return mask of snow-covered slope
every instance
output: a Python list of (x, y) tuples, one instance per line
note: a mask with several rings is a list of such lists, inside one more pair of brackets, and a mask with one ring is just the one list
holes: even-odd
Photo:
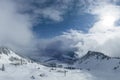
[(110, 57), (106, 55), (104, 55), (104, 54), (99, 52), (89, 51), (86, 55), (79, 59), (74, 65), (76, 67), (82, 69), (93, 70), (102, 71), (106, 70), (105, 71), (115, 70), (120, 71), (120, 58), (114, 57)]
[(106, 55), (104, 55), (104, 53), (97, 52), (93, 51), (88, 51), (88, 53), (82, 57), (77, 57), (79, 56), (74, 53), (75, 52), (68, 53), (68, 52), (65, 54), (55, 55), (55, 57), (49, 57), (51, 56), (45, 57), (41, 57), (42, 61), (43, 60), (42, 64), (49, 66), (60, 67), (70, 69), (76, 69), (91, 70), (95, 70), (99, 71), (98, 70), (102, 71), (107, 70), (109, 71), (114, 70), (120, 71), (120, 58), (114, 57), (110, 57)]
[[(120, 63), (119, 64), (120, 59), (116, 58), (109, 57), (101, 53), (95, 52), (90, 52), (81, 58), (74, 62), (76, 63), (73, 64), (68, 66), (71, 67), (75, 67), (78, 69), (73, 70), (61, 68), (51, 67), (47, 67), (32, 61), (26, 58), (24, 58), (18, 55), (11, 50), (10, 49), (1, 47), (0, 50), (0, 80), (119, 80), (120, 78), (119, 76), (120, 72), (119, 67), (118, 67)], [(66, 57), (65, 55), (64, 59)], [(82, 67), (82, 71), (81, 69)]]
[(67, 79), (72, 80), (87, 80), (88, 77), (89, 79), (90, 80), (92, 79), (90, 78), (92, 78), (90, 74), (85, 72), (76, 70), (74, 71), (69, 70), (65, 69), (56, 68), (46, 67), (39, 64), (28, 59), (22, 57), (18, 55), (11, 50), (7, 48), (3, 47), (1, 47), (0, 50), (0, 80), (69, 80)]
[(0, 63), (3, 64), (9, 64), (14, 65), (27, 64), (29, 60), (23, 58), (15, 53), (11, 50), (5, 47), (0, 47)]

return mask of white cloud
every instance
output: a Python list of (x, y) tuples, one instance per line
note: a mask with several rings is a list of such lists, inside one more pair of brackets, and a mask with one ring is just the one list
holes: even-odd
[(120, 32), (119, 30), (114, 32), (110, 31), (109, 31), (105, 33), (83, 33), (78, 30), (79, 31), (75, 30), (72, 30), (70, 31), (65, 34), (61, 35), (64, 42), (71, 41), (71, 43), (67, 46), (73, 46), (71, 47), (76, 48), (78, 49), (77, 53), (81, 56), (87, 53), (89, 50), (102, 52), (108, 55), (112, 56), (116, 56), (120, 55), (119, 50), (120, 43), (119, 42), (120, 37), (119, 36)]
[(55, 9), (50, 8), (46, 8), (44, 9), (39, 10), (41, 9), (37, 10), (35, 10), (35, 13), (43, 15), (44, 18), (48, 18), (54, 21), (58, 21), (58, 22), (63, 20), (62, 14), (63, 16), (63, 11), (59, 11)]
[[(52, 2), (54, 4), (46, 4), (51, 2), (50, 1), (46, 0), (37, 0), (35, 1), (31, 0), (27, 1), (23, 0), (1, 0), (0, 3), (0, 46), (6, 46), (11, 48), (17, 52), (20, 53), (18, 52), (22, 53), (31, 52), (33, 48), (35, 48), (34, 46), (36, 42), (35, 39), (35, 35), (33, 35), (33, 31), (31, 29), (33, 26), (33, 21), (36, 21), (38, 17), (39, 18), (46, 18), (50, 19), (54, 21), (58, 21), (58, 22), (63, 20), (63, 16), (71, 6), (69, 5), (72, 5), (73, 0), (57, 0), (54, 2)], [(32, 23), (31, 21), (32, 19)], [(34, 5), (35, 4), (37, 5)]]
[(29, 20), (29, 17), (25, 15), (19, 14), (17, 10), (16, 5), (12, 0), (0, 0), (0, 46), (6, 46), (12, 48), (12, 49), (17, 51), (21, 51), (21, 54), (24, 50), (26, 53), (27, 49), (28, 49), (32, 47), (32, 45), (30, 45), (32, 42), (33, 38), (33, 34), (31, 30), (31, 24)]
[[(98, 3), (96, 2), (93, 4), (92, 0), (88, 3), (91, 3), (88, 9), (88, 13), (91, 14), (97, 15), (98, 21), (94, 23), (94, 25), (89, 29), (88, 33), (83, 33), (78, 30), (70, 30), (70, 32), (66, 32), (66, 33), (62, 35), (65, 39), (67, 38), (66, 42), (67, 41), (69, 40), (73, 41), (70, 45), (74, 46), (74, 47), (78, 48), (78, 53), (80, 56), (87, 53), (87, 51), (92, 50), (102, 52), (108, 55), (113, 56), (120, 56), (120, 50), (119, 48), (120, 44), (119, 40), (120, 42), (120, 36), (119, 38), (120, 32), (120, 27), (115, 25), (115, 22), (120, 19), (120, 7), (118, 5), (114, 4), (116, 1), (114, 1), (114, 3), (109, 2), (111, 1), (103, 1), (99, 2), (99, 0), (98, 1)], [(76, 41), (76, 44), (71, 44), (74, 43), (75, 43)]]
[[(50, 19), (50, 20), (55, 22), (59, 22), (63, 20), (64, 20), (63, 15), (65, 15), (67, 11), (71, 9), (73, 7), (74, 1), (75, 0), (53, 0), (55, 1), (51, 0), (34, 0), (36, 1), (31, 0), (27, 1), (23, 0), (12, 0), (14, 1), (18, 4), (17, 6), (21, 12), (22, 12), (26, 13), (30, 15), (31, 14), (32, 21), (36, 21), (37, 17), (39, 21), (41, 19), (42, 21), (43, 17), (45, 19)], [(42, 16), (42, 20), (41, 18)]]
[(91, 4), (87, 7), (89, 7), (86, 11), (87, 13), (97, 15), (98, 21), (94, 23), (94, 25), (89, 29), (88, 33), (84, 33), (79, 30), (71, 30), (67, 32), (64, 32), (63, 35), (58, 36), (56, 40), (56, 38), (53, 39), (56, 41), (60, 40), (63, 44), (63, 46), (65, 46), (69, 49), (73, 48), (77, 49), (77, 53), (81, 56), (87, 53), (87, 51), (91, 50), (96, 51), (102, 52), (108, 55), (113, 56), (120, 56), (120, 48), (119, 50), (120, 44), (120, 27), (115, 25), (115, 22), (120, 19), (120, 7), (117, 5), (116, 4), (117, 1), (116, 0), (114, 1), (109, 0), (109, 1), (102, 0), (97, 0), (94, 2), (93, 2), (94, 0), (91, 0), (87, 3)]
[(120, 19), (120, 12), (119, 8), (120, 8), (119, 6), (112, 4), (107, 3), (103, 4), (100, 4), (102, 5), (96, 8), (92, 10), (94, 11), (91, 11), (91, 13), (97, 15), (98, 16), (98, 20), (100, 20), (94, 24), (94, 25), (90, 30), (90, 32), (104, 32), (104, 31), (117, 28), (117, 26), (115, 26), (115, 22)]
[[(53, 43), (57, 41), (60, 41), (62, 45), (59, 47), (59, 45), (55, 46), (52, 47), (57, 48), (59, 48), (62, 50), (72, 50), (77, 49), (79, 53), (78, 53), (80, 56), (84, 54), (89, 50), (93, 50), (97, 51), (104, 52), (109, 55), (113, 55), (115, 56), (120, 54), (119, 48), (120, 44), (119, 42), (120, 38), (119, 36), (120, 34), (120, 27), (114, 25), (114, 21), (115, 23), (120, 17), (120, 13), (119, 6), (115, 4), (118, 1), (112, 1), (114, 4), (111, 3), (111, 1), (106, 1), (96, 0), (94, 3), (94, 0), (89, 0), (86, 6), (86, 2), (81, 0), (84, 3), (85, 7), (86, 8), (90, 8), (86, 10), (87, 13), (96, 15), (98, 16), (98, 20), (90, 29), (88, 33), (84, 33), (78, 30), (71, 30), (68, 32), (66, 32), (62, 35), (56, 37), (49, 41), (42, 41), (39, 43), (43, 44), (43, 45), (39, 47), (43, 48), (44, 43), (41, 42), (45, 42), (45, 46), (44, 47), (48, 45), (49, 43), (49, 47)], [(37, 13), (41, 18), (41, 16), (51, 19), (55, 21), (59, 21), (63, 20), (63, 17), (62, 17), (65, 13), (66, 10), (70, 8), (70, 5), (72, 5), (73, 0), (63, 0), (63, 5), (60, 1), (61, 4), (57, 5), (58, 4), (48, 7), (40, 8), (40, 9), (33, 6), (30, 7), (31, 3), (26, 4), (28, 5), (22, 4), (24, 5), (20, 6), (21, 4), (16, 3), (16, 1), (12, 0), (1, 0), (0, 3), (0, 45), (3, 46), (7, 46), (11, 48), (21, 52), (22, 53), (21, 51), (31, 51), (31, 49), (33, 49), (35, 41), (33, 40), (35, 39), (33, 33), (31, 29), (32, 27), (31, 18), (29, 14), (26, 15), (18, 12), (33, 10), (33, 12), (36, 14), (34, 15), (35, 17)], [(47, 2), (43, 0), (38, 2), (41, 4)], [(22, 1), (18, 0), (16, 0), (20, 2)], [(110, 19), (112, 20), (108, 21), (110, 17)], [(110, 23), (111, 24), (106, 24), (106, 23)], [(59, 2), (59, 1), (60, 0), (56, 1)], [(24, 1), (21, 2), (24, 3)]]

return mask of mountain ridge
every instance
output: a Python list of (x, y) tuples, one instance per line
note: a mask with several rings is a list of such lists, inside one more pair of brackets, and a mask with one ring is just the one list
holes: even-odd
[[(34, 62), (28, 61), (29, 60), (18, 55), (11, 50), (9, 49), (3, 48), (2, 50), (1, 48), (0, 61), (0, 80), (69, 80), (67, 79), (72, 80), (118, 80), (120, 79), (119, 75), (120, 71), (120, 59), (118, 58), (113, 58), (103, 54), (104, 53), (96, 52), (92, 52), (94, 51), (88, 52), (85, 56), (84, 54), (82, 61), (84, 62), (79, 63), (80, 61), (80, 59), (76, 59), (78, 60), (73, 63), (75, 64), (61, 64), (56, 61), (59, 65), (60, 66), (55, 66), (55, 64), (50, 65), (52, 66), (47, 67), (42, 64), (35, 61)], [(69, 55), (65, 56), (64, 58), (68, 58)], [(7, 53), (5, 52), (11, 52), (9, 53), (5, 54)], [(73, 57), (75, 56), (70, 56)], [(74, 71), (73, 69), (74, 67)], [(9, 50), (11, 51), (8, 51)], [(110, 59), (107, 59), (108, 58)]]
[[(84, 56), (77, 58), (79, 57), (75, 57), (75, 56), (79, 56), (72, 52), (68, 53), (67, 53), (64, 55), (62, 55), (62, 59), (59, 60), (62, 60), (62, 62), (61, 62), (53, 58), (54, 59), (47, 58), (49, 59), (45, 61), (47, 62), (41, 63), (38, 62), (40, 61), (35, 61), (33, 62), (38, 63), (45, 66), (52, 67), (58, 67), (72, 69), (70, 68), (79, 69), (90, 69), (95, 70), (93, 69), (97, 70), (97, 67), (104, 69), (106, 69), (107, 66), (108, 68), (108, 64), (110, 68), (111, 66), (111, 70), (117, 67), (118, 70), (120, 68), (117, 66), (120, 66), (120, 58), (116, 57), (110, 57), (104, 54), (104, 53), (93, 51), (88, 51), (87, 54), (84, 55)], [(4, 47), (0, 47), (0, 62), (2, 63), (17, 64), (21, 64), (21, 60), (23, 64), (26, 64), (33, 61), (32, 59), (26, 59), (23, 57), (18, 55), (8, 48)], [(74, 61), (70, 63), (66, 63), (66, 60), (71, 61)], [(64, 61), (65, 59), (65, 62), (63, 62)]]

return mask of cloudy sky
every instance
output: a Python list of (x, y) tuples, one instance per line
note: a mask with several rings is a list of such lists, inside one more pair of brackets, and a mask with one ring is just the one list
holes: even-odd
[(119, 50), (120, 44), (120, 0), (28, 0), (0, 0), (0, 45), (8, 47), (22, 54), (23, 53), (34, 53), (38, 50), (41, 54), (41, 50), (46, 50), (46, 48), (58, 49), (64, 51), (68, 50), (66, 51), (73, 50), (77, 52), (80, 56), (84, 54), (88, 51), (91, 50), (103, 52), (108, 55), (113, 56), (120, 56), (120, 48)]

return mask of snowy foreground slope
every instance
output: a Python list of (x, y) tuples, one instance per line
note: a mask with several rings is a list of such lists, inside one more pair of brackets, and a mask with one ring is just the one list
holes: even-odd
[[(107, 62), (111, 63), (109, 62), (114, 63), (110, 65), (109, 64), (105, 65), (105, 66), (107, 70), (106, 71), (102, 65), (103, 68), (99, 68), (99, 66), (100, 65), (95, 65), (97, 66), (94, 70), (94, 67), (93, 69), (94, 63), (97, 64), (97, 63), (100, 64), (107, 63), (106, 59), (106, 56), (104, 59), (106, 62), (100, 63), (99, 59), (98, 62), (94, 61), (93, 66), (88, 66), (92, 64), (89, 60), (91, 61), (93, 56), (88, 58), (87, 59), (84, 55), (83, 59), (82, 57), (83, 61), (82, 63), (81, 60), (79, 60), (73, 65), (71, 65), (75, 67), (78, 68), (73, 70), (61, 68), (56, 68), (46, 67), (41, 65), (26, 58), (24, 58), (14, 53), (14, 52), (7, 48), (0, 48), (0, 80), (120, 80), (120, 75), (119, 77), (120, 72), (119, 68), (112, 68), (115, 66), (119, 66), (118, 62), (120, 61), (119, 59), (113, 59), (113, 62), (111, 62), (112, 60), (112, 58), (109, 58), (110, 62), (109, 61)], [(97, 60), (95, 55), (95, 59), (93, 58), (95, 60)], [(97, 70), (98, 67), (99, 69)], [(85, 60), (85, 64), (84, 62)], [(86, 63), (87, 61), (87, 65)], [(82, 65), (84, 66), (81, 66)], [(107, 69), (108, 68), (110, 69)]]

